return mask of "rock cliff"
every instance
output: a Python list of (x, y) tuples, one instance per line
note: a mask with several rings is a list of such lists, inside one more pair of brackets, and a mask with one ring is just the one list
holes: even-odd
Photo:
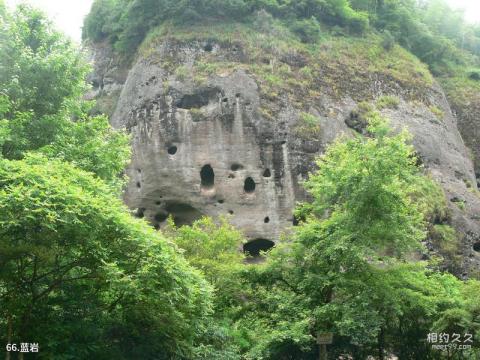
[[(464, 277), (475, 273), (480, 264), (480, 201), (473, 164), (441, 87), (425, 73), (414, 68), (419, 65), (410, 59), (404, 59), (403, 70), (412, 72), (406, 80), (396, 58), (402, 54), (383, 59), (386, 71), (370, 67), (369, 60), (350, 51), (350, 60), (335, 44), (322, 47), (315, 56), (299, 47), (265, 46), (266, 39), (261, 39), (261, 44), (246, 42), (241, 33), (235, 33), (227, 40), (210, 36), (159, 36), (144, 46), (130, 65), (125, 65), (116, 58), (107, 44), (97, 44), (92, 48), (95, 67), (91, 80), (94, 87), (91, 94), (107, 112), (111, 112), (111, 124), (117, 128), (125, 128), (131, 133), (133, 153), (131, 164), (127, 170), (130, 180), (124, 196), (126, 204), (140, 217), (147, 218), (155, 227), (161, 227), (170, 214), (178, 224), (186, 224), (203, 215), (229, 216), (232, 223), (242, 230), (250, 241), (246, 248), (253, 252), (271, 247), (296, 222), (292, 213), (295, 203), (307, 197), (300, 184), (314, 168), (314, 159), (333, 141), (340, 136), (353, 136), (362, 130), (362, 121), (358, 114), (359, 105), (389, 96), (396, 99), (394, 106), (379, 107), (383, 115), (389, 118), (393, 127), (399, 129), (406, 127), (413, 135), (413, 143), (426, 170), (443, 187), (449, 208), (449, 215), (434, 220), (437, 224), (449, 223), (456, 228), (461, 243), (455, 254), (461, 256), (461, 263), (455, 271)], [(427, 243), (433, 252), (437, 250), (434, 245)]]

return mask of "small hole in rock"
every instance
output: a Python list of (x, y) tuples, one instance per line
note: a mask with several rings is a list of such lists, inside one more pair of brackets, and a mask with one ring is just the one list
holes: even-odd
[(140, 173), (143, 171), (141, 169), (137, 169), (137, 172)]
[(240, 98), (241, 96), (241, 94), (240, 93), (236, 93), (235, 97), (236, 95), (236, 98)]
[(480, 242), (476, 242), (478, 243), (473, 244), (473, 250), (477, 252), (480, 252)]
[(232, 164), (231, 166), (231, 170), (233, 171), (237, 171), (243, 169), (243, 166), (240, 164), (234, 163), (236, 164)]
[(222, 199), (218, 200), (219, 205), (220, 204), (223, 204), (225, 202), (223, 201), (225, 200)]
[(158, 205), (156, 206), (161, 205), (161, 201), (156, 201), (156, 203), (154, 204)]
[(228, 177), (230, 179), (234, 179), (235, 177), (235, 175), (233, 174), (229, 174)]
[(269, 223), (270, 222), (270, 218), (269, 217), (265, 217), (264, 219), (264, 223)]
[(221, 100), (225, 103), (228, 103), (228, 98), (224, 97), (226, 98), (224, 98)]
[(215, 177), (213, 169), (208, 163), (207, 165), (203, 166), (200, 172), (201, 182), (201, 186), (206, 189), (210, 189), (213, 188), (214, 184), (214, 179)]
[(172, 155), (176, 154), (177, 150), (177, 147), (175, 146), (170, 146), (168, 149), (168, 154)]
[(233, 210), (229, 210), (228, 212), (231, 216), (232, 214), (233, 216), (234, 212)]
[(253, 193), (255, 190), (256, 185), (254, 181), (251, 177), (249, 177), (245, 179), (244, 187), (244, 191), (247, 193)]
[(139, 182), (136, 183), (137, 188), (141, 188), (141, 183)]
[(271, 177), (271, 173), (270, 169), (265, 169), (265, 171), (263, 173), (263, 177)]
[(214, 49), (213, 48), (212, 44), (209, 43), (204, 46), (204, 51), (209, 52), (210, 52)]

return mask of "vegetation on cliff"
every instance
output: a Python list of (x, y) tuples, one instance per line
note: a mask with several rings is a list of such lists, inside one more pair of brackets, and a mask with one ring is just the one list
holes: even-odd
[(90, 15), (86, 18), (83, 36), (96, 42), (108, 38), (122, 53), (133, 52), (151, 29), (166, 22), (172, 21), (177, 24), (212, 23), (251, 22), (253, 14), (260, 10), (266, 11), (279, 19), (305, 42), (316, 42), (324, 31), (337, 32), (347, 31), (352, 34), (360, 34), (372, 31), (377, 31), (383, 34), (383, 45), (388, 49), (396, 42), (412, 52), (439, 73), (454, 64), (466, 62), (471, 55), (478, 56), (480, 52), (480, 29), (464, 22), (462, 13), (451, 9), (444, 0), (432, 0), (422, 3), (405, 0), (389, 0), (385, 1), (371, 0), (323, 0), (301, 1), (255, 0), (200, 1), (141, 0), (95, 0)]

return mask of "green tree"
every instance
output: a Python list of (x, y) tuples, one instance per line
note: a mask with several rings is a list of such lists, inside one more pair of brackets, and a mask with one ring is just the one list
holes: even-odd
[(206, 330), (196, 351), (196, 359), (209, 359), (228, 360), (239, 359), (239, 345), (242, 341), (242, 334), (233, 326), (233, 320), (243, 308), (243, 299), (246, 287), (241, 276), (243, 266), (244, 256), (239, 250), (244, 240), (243, 235), (237, 230), (224, 218), (220, 219), (218, 224), (212, 219), (206, 217), (196, 221), (190, 226), (176, 227), (170, 218), (169, 225), (164, 231), (165, 235), (181, 248), (184, 255), (191, 265), (202, 271), (208, 281), (213, 285), (215, 294), (214, 301), (214, 313), (212, 321)]
[(58, 160), (50, 161), (40, 156), (31, 156), (21, 161), (0, 160), (0, 323), (2, 343), (34, 340), (42, 345), (41, 358), (94, 358), (103, 359), (115, 357), (120, 359), (189, 357), (211, 311), (211, 288), (162, 237), (143, 221), (134, 219), (111, 189), (90, 174)]
[(129, 149), (128, 138), (125, 133), (113, 130), (108, 123), (108, 119), (101, 116), (92, 118), (87, 115), (92, 104), (81, 99), (86, 88), (85, 77), (89, 69), (82, 53), (61, 34), (54, 30), (51, 24), (41, 12), (25, 6), (19, 6), (14, 13), (2, 15), (2, 25), (0, 32), (0, 49), (4, 55), (0, 60), (0, 144), (3, 157), (10, 159), (21, 159), (27, 152), (39, 151), (52, 158), (57, 158), (68, 161), (85, 170), (93, 172), (101, 178), (118, 186), (122, 183), (118, 176), (125, 166), (129, 158)]
[[(424, 263), (412, 263), (406, 260), (421, 247), (420, 243), (426, 235), (424, 218), (429, 211), (422, 196), (427, 188), (437, 187), (417, 167), (413, 147), (407, 144), (409, 136), (405, 131), (393, 136), (379, 114), (371, 114), (369, 127), (370, 137), (336, 141), (317, 162), (318, 169), (305, 184), (313, 200), (299, 208), (297, 216), (305, 219), (296, 230), (293, 241), (274, 248), (265, 267), (253, 268), (247, 276), (254, 286), (256, 297), (250, 301), (257, 319), (252, 321), (251, 336), (259, 339), (251, 351), (252, 357), (284, 358), (286, 353), (298, 353), (297, 358), (309, 359), (315, 356), (314, 338), (317, 332), (334, 332), (337, 340), (331, 350), (339, 353), (347, 351), (360, 358), (375, 354), (382, 359), (387, 351), (395, 351), (416, 358), (429, 358), (432, 350), (425, 345), (427, 332), (447, 326), (434, 326), (434, 321), (452, 311), (468, 312), (460, 295), (452, 301), (451, 289), (461, 289), (465, 284), (451, 276), (445, 276), (426, 270)], [(409, 339), (408, 353), (401, 349), (402, 338)]]

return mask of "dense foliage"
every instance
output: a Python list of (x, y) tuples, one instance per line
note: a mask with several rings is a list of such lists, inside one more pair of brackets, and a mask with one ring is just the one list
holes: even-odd
[(143, 221), (133, 218), (119, 198), (120, 175), (129, 156), (129, 139), (124, 133), (111, 129), (105, 116), (89, 117), (87, 113), (91, 105), (81, 99), (86, 86), (84, 79), (88, 68), (80, 51), (54, 29), (42, 13), (21, 5), (13, 14), (4, 11), (1, 18), (0, 105), (0, 338), (1, 344), (27, 342), (40, 343), (40, 359), (72, 359), (193, 358), (199, 343), (206, 333), (213, 308), (211, 287), (200, 273), (188, 264), (174, 246)]
[(160, 353), (160, 359), (170, 359), (174, 354), (188, 356), (211, 310), (209, 285), (175, 251), (154, 229), (132, 217), (121, 202), (101, 180), (64, 162), (32, 155), (21, 161), (0, 160), (0, 323), (2, 330), (0, 337), (3, 344), (30, 340), (42, 344), (41, 357), (47, 359), (69, 359), (106, 358), (129, 359), (142, 357), (151, 358)]

